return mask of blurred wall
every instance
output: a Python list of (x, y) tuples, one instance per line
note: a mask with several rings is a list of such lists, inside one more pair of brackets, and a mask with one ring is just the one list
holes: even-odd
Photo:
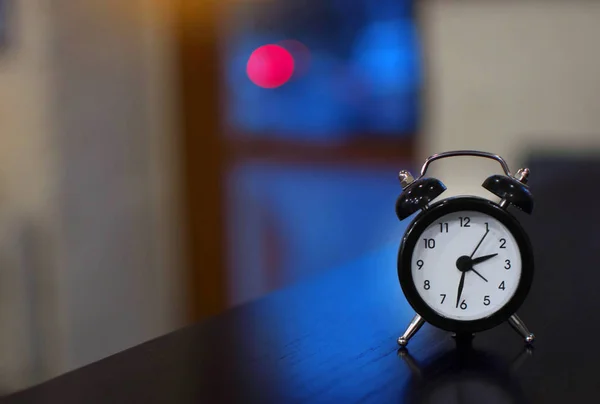
[[(50, 98), (51, 63), (47, 50), (50, 43), (48, 37), (50, 18), (42, 2), (27, 1), (19, 3), (18, 7), (9, 7), (7, 16), (9, 28), (7, 47), (0, 54), (0, 323), (0, 389), (8, 389), (25, 384), (48, 370), (47, 358), (52, 362), (61, 356), (62, 346), (59, 340), (57, 302), (54, 296), (56, 285), (54, 256), (56, 244), (49, 241), (58, 239), (58, 154), (55, 146), (49, 108)], [(33, 241), (33, 232), (39, 238), (47, 238), (43, 246)], [(32, 257), (31, 248), (36, 248), (37, 258)]]
[(159, 0), (107, 1), (44, 0), (13, 2), (13, 28), (6, 52), (0, 56), (0, 229), (2, 238), (0, 280), (3, 292), (0, 296), (1, 375), (6, 389), (16, 388), (89, 363), (171, 330), (183, 323), (180, 289), (182, 258), (180, 246), (176, 123), (173, 119), (175, 76), (169, 7)]
[[(528, 153), (538, 150), (567, 152), (572, 151), (587, 152), (600, 149), (600, 55), (597, 42), (600, 37), (600, 2), (583, 0), (558, 1), (550, 0), (510, 1), (452, 0), (427, 0), (418, 3), (423, 34), (427, 76), (426, 135), (421, 144), (421, 156), (452, 149), (481, 149), (498, 153), (508, 159), (512, 170), (516, 170)], [(447, 186), (456, 183), (461, 191), (480, 192), (484, 175), (473, 166), (455, 161), (440, 164)], [(497, 169), (490, 165), (484, 169)]]

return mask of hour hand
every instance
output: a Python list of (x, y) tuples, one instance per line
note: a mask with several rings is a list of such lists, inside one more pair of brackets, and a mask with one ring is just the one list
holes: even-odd
[(481, 263), (490, 259), (498, 255), (498, 253), (494, 253), (496, 254), (492, 254), (484, 256), (483, 256), (473, 259), (472, 260), (471, 264), (474, 265)]

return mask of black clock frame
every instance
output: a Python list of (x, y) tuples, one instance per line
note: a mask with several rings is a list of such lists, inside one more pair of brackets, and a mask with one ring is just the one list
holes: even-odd
[[(453, 197), (441, 201), (420, 212), (410, 224), (402, 240), (398, 255), (398, 274), (401, 287), (410, 305), (427, 322), (441, 329), (458, 333), (472, 333), (486, 330), (494, 327), (505, 321), (518, 310), (524, 301), (532, 285), (534, 272), (534, 265), (533, 250), (527, 234), (517, 219), (511, 214), (497, 204), (489, 200), (476, 197)], [(413, 251), (416, 244), (427, 227), (442, 216), (459, 211), (477, 211), (488, 215), (498, 220), (512, 233), (520, 250), (522, 266), (519, 284), (513, 296), (501, 309), (489, 316), (481, 319), (464, 321), (447, 318), (434, 311), (420, 296), (413, 281), (411, 268)]]

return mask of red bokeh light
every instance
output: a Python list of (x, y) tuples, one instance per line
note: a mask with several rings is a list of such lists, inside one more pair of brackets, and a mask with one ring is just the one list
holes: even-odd
[(250, 57), (247, 64), (247, 74), (251, 81), (258, 86), (265, 88), (276, 88), (281, 86), (287, 82), (292, 76), (294, 72), (294, 59), (289, 51), (278, 45), (271, 44), (260, 47), (253, 52)]

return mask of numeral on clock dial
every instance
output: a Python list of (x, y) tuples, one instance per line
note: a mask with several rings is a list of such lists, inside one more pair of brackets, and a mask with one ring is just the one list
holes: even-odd
[(460, 227), (471, 227), (470, 224), (471, 220), (470, 217), (459, 217), (460, 223)]

